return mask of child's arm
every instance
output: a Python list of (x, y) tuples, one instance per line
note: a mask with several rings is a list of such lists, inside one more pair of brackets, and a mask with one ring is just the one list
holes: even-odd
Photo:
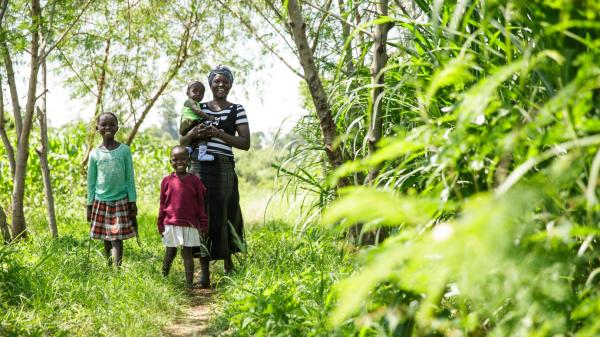
[(91, 221), (92, 205), (95, 198), (95, 192), (97, 176), (97, 167), (95, 157), (92, 151), (88, 163), (87, 186), (87, 200), (86, 204), (87, 206), (86, 215), (86, 219), (89, 223)]
[(185, 107), (189, 108), (197, 115), (205, 120), (214, 121), (216, 117), (210, 116), (204, 112), (200, 109), (198, 107), (194, 101), (190, 99), (188, 99), (184, 104)]
[(196, 180), (197, 184), (198, 193), (199, 197), (197, 199), (198, 204), (197, 205), (198, 214), (197, 215), (199, 222), (199, 226), (198, 230), (204, 233), (208, 233), (208, 218), (205, 207), (205, 201), (206, 189), (199, 178)]
[(137, 209), (136, 200), (137, 198), (135, 186), (135, 179), (132, 159), (132, 155), (128, 146), (125, 156), (125, 164), (127, 187), (127, 192), (129, 204), (129, 214), (131, 218), (135, 218), (137, 215)]
[(166, 210), (165, 212), (166, 204), (166, 197), (165, 190), (166, 192), (167, 179), (165, 178), (161, 181), (160, 196), (159, 211), (157, 225), (159, 233), (163, 235), (165, 229), (164, 226), (164, 220), (166, 216)]

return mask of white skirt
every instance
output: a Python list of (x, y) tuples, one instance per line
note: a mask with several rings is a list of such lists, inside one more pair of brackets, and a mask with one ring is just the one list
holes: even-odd
[(165, 225), (165, 230), (163, 234), (163, 244), (167, 247), (177, 247), (181, 246), (190, 247), (200, 246), (200, 238), (198, 229), (194, 227), (185, 227), (169, 225)]

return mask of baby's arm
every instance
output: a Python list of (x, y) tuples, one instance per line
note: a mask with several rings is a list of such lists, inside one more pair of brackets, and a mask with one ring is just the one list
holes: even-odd
[(185, 107), (189, 108), (197, 115), (205, 120), (214, 121), (216, 117), (210, 116), (197, 107), (196, 103), (192, 100), (188, 98), (184, 104)]

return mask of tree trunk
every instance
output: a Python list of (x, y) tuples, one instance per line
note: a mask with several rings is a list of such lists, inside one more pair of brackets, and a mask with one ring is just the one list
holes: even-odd
[(42, 69), (42, 92), (44, 93), (42, 97), (42, 108), (37, 107), (37, 115), (40, 126), (40, 137), (41, 141), (39, 146), (36, 151), (40, 160), (40, 166), (43, 178), (47, 209), (49, 230), (53, 238), (57, 238), (58, 234), (52, 186), (49, 166), (48, 161), (48, 143), (47, 120), (47, 99), (46, 95), (47, 89), (47, 77), (46, 60), (43, 60), (41, 65)]
[[(299, 4), (297, 0), (289, 0), (287, 8), (289, 21), (294, 41), (300, 58), (300, 62), (304, 72), (304, 77), (309, 87), (309, 90), (314, 103), (322, 134), (324, 147), (328, 160), (333, 169), (339, 167), (343, 162), (342, 154), (339, 148), (334, 145), (334, 141), (337, 135), (336, 127), (331, 112), (326, 93), (321, 82), (311, 49), (306, 36), (306, 25)], [(338, 186), (342, 186), (347, 185), (346, 179), (339, 181)]]
[(6, 215), (1, 205), (0, 208), (0, 232), (2, 236), (4, 244), (5, 243), (9, 243), (11, 239), (11, 237), (10, 232), (8, 227)]
[(110, 35), (106, 41), (106, 46), (104, 52), (104, 56), (100, 76), (97, 83), (98, 87), (98, 94), (95, 106), (95, 110), (94, 115), (90, 124), (89, 131), (86, 140), (87, 147), (86, 148), (86, 152), (83, 160), (81, 164), (81, 172), (86, 172), (89, 156), (93, 148), (96, 131), (95, 127), (97, 118), (99, 114), (103, 111), (102, 107), (103, 101), (103, 97), (106, 80), (106, 73), (111, 43), (111, 39)]
[(4, 112), (5, 114), (4, 105), (4, 101), (2, 84), (2, 80), (0, 75), (0, 137), (5, 148), (7, 152), (8, 159), (11, 172), (11, 178), (14, 179), (15, 171), (15, 158), (14, 149), (7, 134), (5, 127), (5, 121)]
[(26, 230), (27, 228), (24, 213), (24, 203), (25, 181), (27, 166), (27, 161), (29, 154), (29, 137), (31, 133), (36, 95), (37, 77), (40, 64), (39, 45), (39, 34), (41, 18), (41, 10), (39, 0), (31, 0), (32, 19), (31, 38), (31, 50), (30, 70), (27, 99), (22, 129), (19, 135), (16, 158), (16, 166), (13, 191), (12, 210), (12, 232), (13, 238), (25, 238), (27, 235)]
[[(373, 55), (372, 65), (370, 69), (371, 81), (371, 88), (368, 111), (371, 113), (371, 121), (367, 138), (368, 144), (369, 155), (372, 156), (376, 150), (376, 145), (382, 137), (382, 124), (383, 120), (382, 116), (383, 110), (380, 103), (383, 97), (385, 78), (385, 74), (383, 69), (386, 65), (388, 58), (386, 47), (387, 35), (391, 25), (386, 22), (375, 26), (373, 46), (372, 45)], [(377, 11), (379, 17), (387, 16), (388, 12), (388, 0), (379, 0), (377, 3)], [(374, 183), (381, 166), (377, 166), (370, 169), (368, 175), (366, 183), (370, 184)]]

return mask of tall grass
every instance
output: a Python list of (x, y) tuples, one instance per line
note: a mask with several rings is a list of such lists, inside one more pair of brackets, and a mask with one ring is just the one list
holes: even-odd
[(338, 299), (331, 286), (341, 278), (351, 273), (353, 268), (348, 251), (342, 246), (328, 233), (313, 228), (302, 234), (293, 230), (290, 224), (279, 222), (269, 222), (249, 233), (248, 240), (249, 252), (238, 269), (231, 277), (223, 278), (217, 286), (220, 295), (217, 304), (220, 308), (211, 328), (214, 333), (225, 331), (232, 336), (341, 336), (346, 335), (356, 329), (350, 324), (338, 329), (333, 329), (328, 325), (327, 318)]
[[(350, 175), (359, 186), (368, 169), (378, 164), (382, 167), (375, 186), (343, 190), (344, 198), (317, 206), (324, 211), (323, 222), (343, 229), (360, 222), (366, 229), (386, 226), (394, 228), (393, 234), (381, 247), (369, 251), (362, 270), (339, 285), (340, 304), (330, 317), (334, 325), (342, 326), (352, 319), (359, 327), (378, 330), (382, 335), (407, 336), (592, 336), (600, 334), (600, 326), (591, 318), (598, 312), (596, 235), (600, 211), (598, 202), (600, 157), (599, 62), (600, 27), (596, 22), (599, 9), (597, 2), (539, 1), (475, 1), (471, 2), (415, 1), (416, 10), (406, 13), (390, 3), (390, 15), (395, 23), (394, 33), (403, 38), (390, 42), (384, 97), (384, 138), (374, 156), (366, 156), (366, 98), (369, 88), (366, 68), (347, 78), (339, 73), (327, 75), (335, 79), (330, 85), (332, 104), (336, 109), (340, 145), (351, 160), (333, 174), (331, 180)], [(303, 158), (318, 158), (322, 154), (315, 146), (313, 120), (301, 125), (305, 139)], [(333, 185), (326, 177), (316, 180), (306, 179), (295, 170), (295, 184), (327, 196), (320, 189)], [(386, 288), (395, 296), (378, 297)]]

